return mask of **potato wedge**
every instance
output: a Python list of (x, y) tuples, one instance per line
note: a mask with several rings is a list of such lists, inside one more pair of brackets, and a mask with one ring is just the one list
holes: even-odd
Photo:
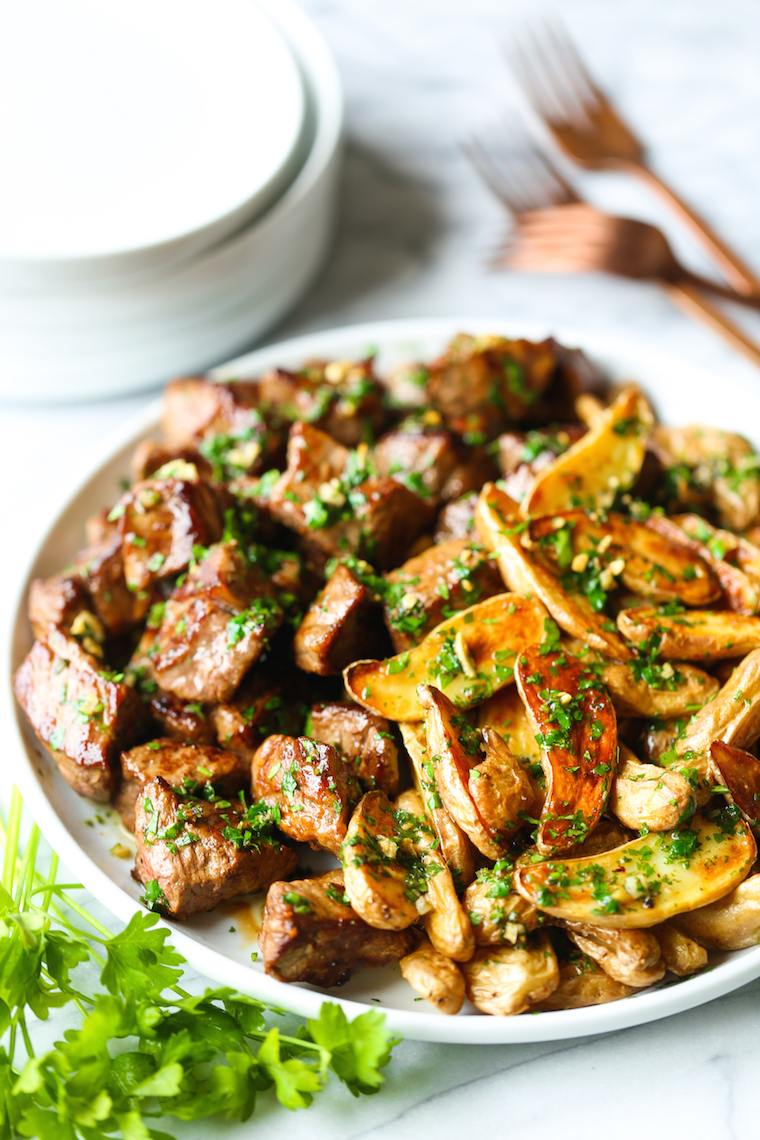
[(353, 908), (367, 924), (380, 929), (402, 930), (416, 922), (421, 915), (416, 903), (427, 893), (427, 873), (422, 860), (406, 847), (402, 846), (403, 840), (392, 805), (383, 791), (366, 793), (353, 813), (342, 849), (345, 890)]
[(683, 528), (670, 518), (652, 515), (647, 525), (672, 542), (679, 543), (702, 558), (711, 568), (721, 587), (725, 601), (731, 611), (743, 614), (755, 613), (760, 603), (760, 591), (744, 571), (725, 560), (716, 556), (711, 547), (689, 536)]
[(699, 515), (690, 514), (672, 516), (672, 521), (682, 528), (688, 536), (704, 544), (716, 558), (732, 563), (742, 570), (756, 587), (760, 588), (760, 547), (746, 537), (736, 534), (732, 531), (713, 526)]
[[(627, 716), (668, 719), (691, 715), (700, 707), (712, 699), (720, 687), (716, 678), (694, 666), (681, 662), (669, 669), (661, 667), (648, 670), (648, 679), (638, 675), (634, 666), (620, 663), (608, 663), (599, 672), (608, 689), (618, 716)], [(658, 685), (663, 687), (654, 687), (653, 680)]]
[(669, 427), (657, 424), (652, 434), (651, 447), (664, 466), (683, 465), (692, 468), (689, 485), (697, 495), (714, 506), (723, 524), (733, 530), (744, 530), (756, 521), (760, 508), (760, 479), (757, 472), (756, 457), (750, 443), (740, 435), (704, 425), (692, 425), (684, 427)]
[[(594, 569), (604, 589), (612, 589), (619, 579), (632, 593), (661, 602), (677, 599), (689, 606), (703, 606), (721, 597), (721, 587), (709, 564), (697, 553), (661, 534), (646, 523), (612, 511), (600, 516), (597, 512), (575, 509), (532, 519), (528, 531), (531, 541), (539, 547), (569, 582), (576, 581), (581, 590), (584, 576)], [(584, 568), (576, 570), (582, 560)]]
[(706, 802), (718, 777), (711, 760), (710, 747), (716, 739), (741, 749), (751, 746), (760, 735), (760, 649), (756, 649), (739, 664), (714, 699), (693, 717), (684, 734), (675, 744), (676, 757), (668, 763), (691, 780), (699, 808)]
[(708, 956), (706, 950), (691, 938), (679, 931), (675, 925), (669, 922), (655, 928), (653, 932), (660, 945), (663, 961), (667, 970), (681, 977), (688, 976), (707, 966), (708, 962)]
[(414, 951), (399, 960), (402, 975), (416, 991), (442, 1013), (452, 1015), (458, 1013), (464, 1001), (465, 995), (465, 981), (462, 973), (455, 963), (438, 951), (426, 938)]
[(470, 839), (452, 818), (443, 804), (436, 784), (434, 770), (427, 746), (424, 722), (400, 725), (401, 735), (410, 760), (415, 787), (440, 842), (440, 850), (451, 872), (457, 892), (461, 893), (475, 879), (474, 850)]
[(664, 658), (681, 661), (700, 660), (716, 660), (742, 657), (760, 647), (760, 617), (744, 615), (729, 611), (697, 610), (667, 616), (657, 609), (641, 608), (620, 611), (617, 620), (618, 627), (625, 637), (636, 644), (647, 640), (656, 634), (660, 636), (659, 654)]
[(604, 971), (617, 981), (635, 988), (644, 988), (661, 980), (665, 973), (665, 965), (662, 960), (660, 945), (655, 935), (646, 930), (620, 929), (615, 930), (596, 927), (586, 923), (562, 924), (571, 941), (586, 955), (599, 964)]
[(624, 491), (633, 485), (643, 463), (648, 435), (654, 422), (652, 412), (643, 396), (632, 387), (620, 393), (612, 405), (599, 415), (596, 423), (583, 437), (537, 476), (531, 489), (521, 504), (523, 516), (551, 514), (574, 507), (606, 508), (611, 505), (618, 491)]
[(485, 759), (469, 771), (469, 792), (479, 814), (489, 828), (497, 834), (505, 828), (510, 830), (519, 828), (525, 815), (532, 815), (535, 809), (535, 797), (530, 779), (505, 742), (495, 729), (486, 727), (481, 734)]
[(344, 678), (347, 691), (359, 704), (394, 721), (419, 721), (422, 715), (417, 695), (417, 684), (434, 684), (443, 689), (458, 708), (469, 708), (512, 681), (515, 657), (525, 646), (544, 639), (547, 614), (540, 602), (514, 594), (505, 593), (490, 598), (457, 614), (437, 627), (417, 647), (384, 661), (359, 661), (345, 668)]
[(637, 831), (646, 829), (656, 832), (674, 829), (684, 820), (688, 819), (695, 809), (695, 798), (688, 782), (680, 773), (649, 764), (641, 764), (627, 746), (620, 744), (620, 759), (610, 791), (608, 803), (609, 808), (625, 826)]
[[(469, 917), (459, 901), (451, 873), (439, 849), (439, 844), (432, 827), (426, 825), (427, 820), (421, 799), (415, 790), (408, 789), (396, 800), (397, 822), (406, 829), (415, 833), (411, 841), (415, 853), (421, 858), (426, 869), (428, 890), (424, 900), (431, 908), (423, 913), (422, 921), (429, 939), (437, 951), (454, 961), (467, 961), (475, 950), (475, 939)], [(402, 813), (407, 813), (411, 819), (404, 821)]]
[(464, 897), (463, 904), (469, 916), (477, 946), (498, 945), (506, 942), (516, 945), (524, 945), (528, 934), (538, 925), (539, 911), (513, 890), (511, 863), (505, 860), (503, 864), (497, 863), (492, 870), (484, 869), (479, 871), (476, 881), (468, 887)]
[(549, 1012), (567, 1009), (577, 1009), (619, 1000), (635, 993), (637, 989), (614, 980), (586, 955), (576, 951), (570, 960), (562, 962), (559, 969), (560, 983), (556, 990), (547, 998), (531, 1006), (531, 1010)]
[(724, 786), (728, 788), (732, 799), (747, 820), (752, 823), (760, 822), (760, 760), (751, 753), (719, 741), (714, 741), (710, 748), (711, 759), (716, 767)]
[(745, 823), (721, 819), (719, 826), (703, 816), (695, 816), (687, 829), (640, 837), (611, 852), (563, 862), (552, 860), (515, 870), (515, 886), (524, 898), (552, 916), (609, 928), (646, 928), (660, 924), (673, 916), (714, 902), (731, 892), (747, 875), (758, 852), (751, 831)]
[(507, 945), (481, 948), (462, 968), (465, 979), (467, 996), (475, 1007), (485, 1013), (500, 1016), (512, 1016), (522, 1013), (531, 1006), (546, 999), (559, 985), (559, 968), (551, 942), (544, 932), (535, 937), (535, 942), (525, 947)]
[(501, 690), (477, 707), (477, 724), (481, 730), (487, 727), (494, 728), (509, 747), (513, 755), (527, 767), (540, 763), (540, 751), (523, 702), (516, 687), (508, 687)]
[(711, 904), (677, 916), (674, 923), (680, 931), (704, 947), (723, 951), (743, 949), (760, 944), (760, 874), (754, 874), (738, 885), (730, 894)]
[(598, 822), (605, 807), (617, 756), (617, 734), (615, 713), (610, 699), (594, 672), (564, 652), (542, 653), (540, 647), (530, 647), (519, 659), (516, 670), (516, 682), (542, 750), (541, 759), (548, 787), (536, 838), (538, 850), (545, 854), (568, 848), (583, 840)]
[(541, 548), (526, 548), (531, 541), (525, 533), (527, 521), (515, 522), (513, 516), (514, 502), (493, 484), (486, 484), (481, 492), (475, 514), (476, 528), (481, 542), (495, 554), (503, 579), (510, 589), (539, 599), (562, 630), (586, 643), (606, 656), (621, 661), (629, 660), (633, 655), (608, 617), (595, 610), (586, 594), (565, 589)]
[(482, 758), (480, 751), (480, 738), (447, 697), (433, 686), (419, 685), (420, 702), (424, 709), (427, 738), (437, 787), (444, 805), (478, 850), (488, 858), (497, 860), (503, 856), (520, 821), (506, 820), (502, 826), (496, 826), (481, 814), (471, 793), (471, 771), (477, 767)]

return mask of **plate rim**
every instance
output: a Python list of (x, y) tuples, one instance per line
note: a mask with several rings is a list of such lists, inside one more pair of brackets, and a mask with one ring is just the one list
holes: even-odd
[[(337, 1003), (350, 1018), (374, 1008), (386, 1014), (387, 1027), (409, 1039), (465, 1044), (530, 1043), (601, 1034), (668, 1017), (718, 998), (760, 977), (760, 947), (750, 948), (694, 977), (620, 1001), (582, 1009), (542, 1013), (538, 1016), (503, 1018), (480, 1015), (447, 1017), (431, 1012), (406, 1011), (341, 997), (340, 992), (327, 992), (279, 982), (199, 942), (175, 924), (159, 918), (160, 925), (170, 931), (175, 945), (191, 967), (214, 981), (234, 987), (270, 1005), (304, 1016), (315, 1016), (324, 1001)], [(9, 640), (2, 668), (8, 675), (2, 687), (9, 725), (15, 725), (13, 754), (16, 765), (13, 774), (31, 814), (52, 847), (98, 901), (123, 922), (144, 909), (87, 854), (63, 822), (35, 775), (22, 730), (23, 720), (11, 690), (14, 633), (25, 620), (28, 583), (64, 511), (80, 496), (114, 455), (157, 424), (161, 403), (160, 396), (124, 423), (88, 455), (88, 459), (46, 510), (47, 523), (42, 535), (22, 565), (11, 588)], [(209, 371), (213, 378), (224, 379), (270, 365), (273, 357), (324, 352), (332, 342), (358, 341), (388, 345), (439, 337), (441, 342), (461, 329), (534, 337), (554, 335), (563, 343), (576, 344), (595, 355), (607, 352), (630, 359), (632, 365), (644, 368), (647, 358), (659, 369), (669, 366), (713, 382), (717, 378), (707, 370), (668, 353), (643, 347), (623, 338), (542, 321), (472, 317), (406, 318), (350, 324), (300, 335), (259, 348)], [(727, 377), (721, 381), (749, 397), (750, 391), (739, 381)]]

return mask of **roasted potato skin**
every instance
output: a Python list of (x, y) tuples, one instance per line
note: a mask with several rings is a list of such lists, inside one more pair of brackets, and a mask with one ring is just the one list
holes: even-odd
[(691, 716), (697, 706), (708, 703), (717, 692), (720, 686), (716, 678), (697, 667), (679, 662), (673, 669), (673, 688), (666, 687), (669, 682), (662, 680), (662, 688), (656, 688), (642, 677), (638, 681), (631, 665), (613, 662), (605, 664), (601, 670), (601, 676), (609, 691), (618, 717), (626, 716), (669, 719), (681, 716)]
[(681, 545), (698, 556), (710, 566), (722, 589), (724, 600), (729, 610), (744, 614), (751, 614), (756, 611), (760, 600), (760, 593), (752, 581), (742, 570), (721, 558), (715, 556), (709, 546), (690, 537), (683, 528), (671, 519), (660, 516), (652, 516), (648, 521), (648, 525), (666, 538)]
[(561, 962), (559, 969), (560, 982), (557, 988), (546, 998), (532, 1005), (530, 1009), (548, 1012), (566, 1009), (578, 1009), (619, 1000), (635, 993), (636, 989), (614, 979), (589, 957), (576, 950), (571, 959)]
[(467, 889), (464, 896), (463, 905), (469, 916), (477, 946), (499, 945), (504, 943), (523, 944), (528, 934), (539, 925), (540, 915), (535, 907), (513, 890), (511, 873), (503, 874), (485, 869), (478, 873), (478, 878)]
[(620, 745), (620, 759), (610, 791), (609, 808), (625, 826), (633, 830), (665, 831), (675, 828), (695, 811), (696, 802), (688, 781), (678, 772), (647, 764), (642, 764), (625, 745)]
[(719, 741), (714, 741), (710, 747), (711, 760), (717, 769), (724, 786), (728, 787), (732, 799), (749, 823), (757, 823), (760, 819), (760, 760), (751, 753)]
[(646, 930), (610, 930), (583, 923), (564, 923), (564, 927), (571, 941), (586, 955), (598, 963), (605, 972), (615, 980), (633, 988), (644, 988), (661, 980), (665, 973), (659, 941), (654, 934)]
[(754, 874), (742, 882), (732, 891), (719, 900), (708, 905), (677, 916), (673, 921), (678, 930), (705, 948), (726, 951), (743, 949), (760, 944), (760, 874)]
[(444, 956), (426, 938), (417, 948), (400, 960), (401, 973), (413, 988), (443, 1014), (452, 1015), (458, 1013), (462, 1006), (465, 996), (465, 981), (461, 971), (451, 959)]
[(559, 984), (559, 968), (552, 945), (546, 934), (539, 933), (532, 944), (525, 947), (507, 945), (481, 948), (462, 968), (465, 979), (467, 996), (474, 1006), (482, 1012), (499, 1016), (514, 1016), (549, 997)]
[(353, 813), (342, 848), (345, 888), (353, 908), (368, 925), (387, 930), (403, 930), (417, 921), (421, 914), (409, 896), (407, 870), (396, 858), (399, 845), (399, 837), (392, 804), (384, 793), (377, 791), (366, 793)]
[(486, 484), (481, 492), (476, 510), (476, 529), (481, 542), (495, 554), (503, 579), (510, 590), (536, 598), (544, 605), (558, 626), (570, 636), (579, 638), (608, 658), (620, 661), (630, 660), (633, 654), (606, 617), (596, 611), (583, 593), (571, 592), (563, 587), (552, 564), (539, 548), (533, 546), (529, 536), (525, 534), (529, 522), (519, 517), (517, 504), (493, 484)]
[(680, 977), (688, 976), (708, 966), (708, 955), (706, 950), (693, 939), (682, 933), (677, 927), (675, 921), (671, 923), (666, 923), (654, 929), (653, 934), (657, 937), (661, 950), (663, 963), (668, 971)]
[(616, 719), (612, 703), (594, 672), (564, 652), (542, 653), (540, 647), (531, 647), (519, 659), (516, 671), (517, 686), (538, 736), (542, 741), (542, 757), (547, 789), (536, 839), (538, 850), (545, 854), (571, 847), (596, 826), (605, 807), (615, 765), (617, 742)]
[(728, 611), (694, 610), (673, 616), (663, 615), (661, 611), (647, 608), (620, 611), (617, 620), (618, 628), (627, 639), (638, 644), (656, 635), (660, 637), (659, 654), (665, 658), (678, 661), (713, 661), (742, 657), (760, 647), (760, 617), (743, 615)]

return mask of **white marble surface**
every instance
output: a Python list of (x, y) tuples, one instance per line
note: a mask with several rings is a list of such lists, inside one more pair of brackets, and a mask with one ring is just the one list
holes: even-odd
[[(309, 296), (269, 339), (333, 325), (383, 317), (465, 314), (537, 318), (632, 338), (690, 359), (750, 386), (760, 383), (759, 373), (673, 307), (652, 287), (598, 277), (547, 278), (493, 274), (483, 266), (502, 225), (499, 210), (474, 178), (457, 145), (463, 136), (522, 106), (500, 55), (502, 44), (537, 8), (514, 0), (303, 0), (337, 55), (347, 94), (349, 143), (341, 230), (333, 258)], [(680, 1132), (713, 1140), (739, 1140), (756, 1133), (756, 1074), (760, 1061), (757, 1015), (758, 982), (704, 1008), (607, 1038), (522, 1047), (472, 1048), (405, 1043), (396, 1050), (382, 1095), (357, 1102), (334, 1087), (309, 1112), (291, 1116), (264, 1099), (256, 1119), (245, 1126), (205, 1125), (172, 1128), (181, 1137), (221, 1136), (326, 1140), (399, 1140), (433, 1133), (445, 1139), (477, 1131), (487, 1136), (579, 1139), (593, 1130), (611, 1132), (620, 1139)], [(751, 0), (565, 0), (541, 10), (561, 10), (593, 68), (649, 143), (655, 165), (760, 269), (760, 67), (760, 7)], [(0, 410), (0, 461), (4, 531), (10, 552), (0, 563), (0, 584), (6, 584), (17, 558), (25, 558), (36, 538), (48, 501), (87, 467), (91, 445), (144, 403), (148, 396), (93, 405)], [(643, 192), (612, 176), (584, 180), (584, 186), (600, 203), (662, 221), (665, 216)], [(705, 265), (673, 226), (668, 230), (696, 269)], [(746, 322), (760, 338), (760, 318)], [(4, 767), (4, 794), (12, 774)]]

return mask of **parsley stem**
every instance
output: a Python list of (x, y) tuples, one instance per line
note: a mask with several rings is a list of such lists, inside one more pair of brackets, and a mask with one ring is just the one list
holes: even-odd
[(22, 1034), (28, 1057), (33, 1058), (35, 1054), (28, 1031), (24, 1014), (21, 1012), (18, 1019), (18, 1023), (21, 1029)]
[(3, 837), (5, 845), (5, 852), (3, 866), (2, 883), (9, 894), (13, 895), (13, 889), (18, 851), (19, 836), (22, 806), (22, 798), (18, 788), (14, 784), (12, 795), (8, 826), (7, 831)]
[(26, 844), (23, 858), (18, 874), (18, 882), (15, 902), (20, 912), (24, 910), (27, 898), (34, 883), (36, 858), (41, 834), (38, 826), (34, 824)]
[[(48, 875), (48, 882), (50, 888), (55, 884), (59, 860), (56, 852), (52, 852), (51, 857)], [(43, 912), (47, 913), (51, 903), (52, 893), (49, 888), (40, 905)]]

